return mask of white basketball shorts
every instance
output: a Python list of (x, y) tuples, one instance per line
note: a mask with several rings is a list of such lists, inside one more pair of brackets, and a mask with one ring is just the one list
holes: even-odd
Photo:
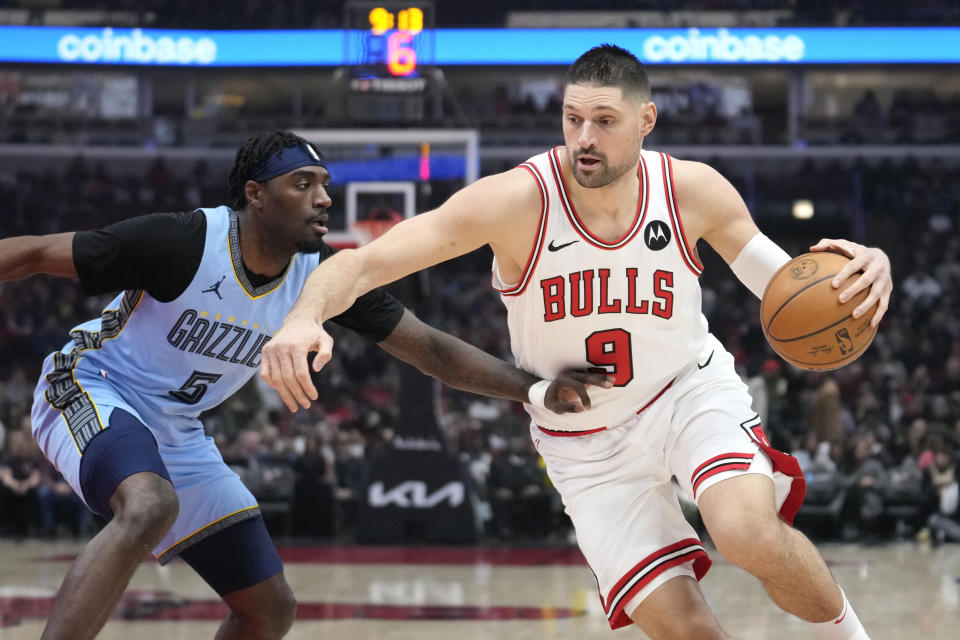
[(600, 598), (612, 629), (632, 624), (630, 613), (661, 584), (682, 574), (701, 579), (712, 564), (691, 525), (684, 519), (672, 481), (674, 476), (683, 490), (696, 501), (709, 486), (744, 473), (761, 473), (774, 479), (778, 507), (782, 518), (791, 523), (805, 494), (805, 482), (796, 459), (770, 448), (743, 382), (735, 372), (733, 358), (711, 334), (699, 359), (681, 371), (660, 396), (625, 424), (584, 434), (563, 434), (531, 424), (531, 435), (574, 525), (578, 543), (598, 583)]

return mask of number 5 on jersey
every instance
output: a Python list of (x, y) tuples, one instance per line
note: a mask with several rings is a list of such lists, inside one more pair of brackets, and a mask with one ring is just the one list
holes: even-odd
[(593, 365), (589, 370), (596, 373), (604, 373), (613, 377), (615, 381), (614, 386), (621, 387), (626, 386), (633, 377), (631, 334), (626, 330), (617, 328), (594, 332), (585, 341), (587, 361)]
[(222, 376), (222, 374), (209, 373), (198, 371), (194, 371), (180, 388), (169, 392), (172, 397), (186, 404), (191, 405), (197, 404), (207, 392), (208, 385), (217, 382)]

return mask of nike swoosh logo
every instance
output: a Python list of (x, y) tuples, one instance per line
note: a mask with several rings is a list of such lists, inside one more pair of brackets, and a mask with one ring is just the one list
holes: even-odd
[(697, 363), (698, 369), (702, 369), (709, 365), (712, 360), (713, 354), (714, 356), (714, 351), (711, 351), (711, 352), (707, 360), (703, 364)]
[(579, 240), (575, 240), (559, 245), (555, 245), (552, 239), (548, 246), (548, 251), (554, 252), (564, 248), (573, 244), (574, 243), (579, 242)]

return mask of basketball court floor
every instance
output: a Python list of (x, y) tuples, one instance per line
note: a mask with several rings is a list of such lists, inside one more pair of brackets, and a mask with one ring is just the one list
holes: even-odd
[[(505, 640), (645, 638), (636, 628), (611, 632), (605, 622), (593, 580), (576, 550), (565, 548), (513, 548), (281, 547), (288, 579), (299, 600), (298, 618), (288, 639), (409, 640)], [(960, 638), (960, 547), (902, 543), (883, 546), (825, 545), (820, 548), (862, 618), (873, 640), (944, 640)], [(126, 595), (99, 638), (104, 640), (211, 639), (225, 611), (213, 592), (180, 561), (163, 568), (147, 560), (136, 573)], [(57, 587), (81, 544), (0, 541), (0, 640), (38, 639)], [(767, 598), (757, 582), (713, 553), (714, 566), (701, 584), (708, 601), (729, 634), (741, 640), (804, 640), (814, 637), (804, 625), (779, 611)]]

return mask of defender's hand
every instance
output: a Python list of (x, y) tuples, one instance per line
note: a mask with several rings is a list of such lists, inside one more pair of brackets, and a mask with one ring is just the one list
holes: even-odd
[(837, 251), (851, 258), (850, 262), (842, 268), (832, 282), (833, 288), (838, 288), (847, 278), (861, 271), (861, 275), (840, 293), (839, 300), (844, 303), (859, 292), (869, 287), (867, 298), (853, 311), (853, 317), (858, 318), (871, 309), (875, 303), (880, 303), (871, 321), (871, 325), (876, 327), (888, 308), (893, 286), (889, 259), (883, 251), (874, 247), (868, 247), (842, 239), (822, 239), (809, 249), (814, 252), (827, 251)]
[(312, 362), (312, 368), (317, 372), (331, 359), (333, 341), (320, 324), (311, 318), (288, 317), (279, 331), (262, 349), (261, 375), (268, 384), (279, 392), (282, 400), (291, 412), (296, 412), (299, 406), (308, 409), (312, 401), (317, 399), (318, 393), (311, 379), (307, 359), (309, 352), (318, 351)]
[(544, 403), (546, 408), (555, 413), (560, 414), (571, 412), (581, 412), (590, 408), (591, 403), (587, 390), (590, 385), (606, 388), (612, 388), (615, 379), (604, 374), (575, 371), (569, 371), (561, 374), (553, 380), (546, 392)]

